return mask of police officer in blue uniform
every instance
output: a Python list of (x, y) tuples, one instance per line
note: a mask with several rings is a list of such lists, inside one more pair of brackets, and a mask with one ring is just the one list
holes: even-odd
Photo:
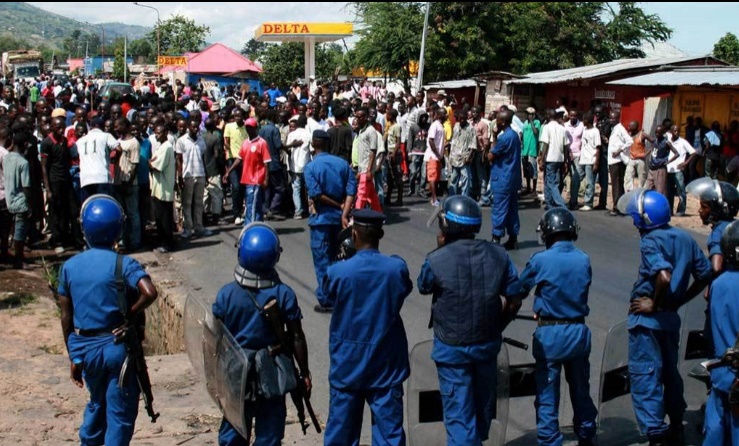
[(585, 317), (589, 315), (588, 300), (589, 288), (592, 281), (592, 272), (589, 256), (575, 246), (579, 229), (576, 219), (570, 211), (564, 208), (553, 208), (543, 214), (537, 230), (546, 246), (546, 250), (534, 254), (521, 274), (520, 281), (525, 294), (535, 288), (534, 311), (537, 315), (538, 323), (533, 342), (533, 354), (536, 360), (537, 412), (538, 444), (544, 446), (562, 446), (563, 436), (559, 429), (558, 416), (561, 368), (564, 368), (574, 411), (574, 429), (579, 441), (578, 446), (592, 445), (596, 432), (597, 411), (590, 396), (589, 379), (590, 370), (591, 332), (585, 324)]
[(350, 259), (330, 265), (323, 283), (323, 290), (327, 305), (334, 309), (331, 319), (329, 344), (330, 358), (329, 382), (330, 386), (330, 405), (324, 440), (326, 446), (359, 446), (364, 405), (367, 401), (372, 413), (372, 445), (406, 445), (406, 439), (403, 427), (403, 383), (409, 375), (408, 344), (400, 311), (405, 300), (413, 288), (406, 262), (398, 256), (385, 256), (378, 251), (380, 240), (384, 234), (382, 227), (386, 216), (373, 210), (356, 210), (353, 216), (352, 237), (357, 253)]
[(493, 194), (492, 215), (492, 241), (499, 244), (503, 236), (507, 233), (509, 237), (504, 246), (508, 249), (518, 249), (518, 237), (520, 226), (518, 211), (518, 191), (522, 187), (521, 158), (521, 142), (519, 136), (511, 127), (513, 113), (509, 110), (503, 110), (497, 116), (496, 121), (499, 131), (496, 144), (489, 152), (487, 156), (491, 164), (490, 187)]
[[(633, 405), (638, 423), (642, 433), (647, 435), (651, 445), (684, 444), (683, 420), (686, 404), (683, 395), (683, 383), (678, 370), (678, 346), (680, 334), (680, 320), (676, 310), (703, 290), (710, 282), (713, 275), (711, 265), (697, 244), (687, 232), (670, 226), (670, 208), (667, 200), (662, 194), (651, 190), (637, 189), (623, 196), (618, 203), (619, 211), (632, 217), (634, 223), (640, 234), (641, 262), (637, 279), (632, 289), (628, 320), (629, 340), (629, 372)], [(670, 424), (665, 423), (665, 413), (669, 416)], [(688, 287), (691, 274), (695, 280)]]
[(734, 222), (727, 226), (720, 241), (725, 271), (712, 283), (710, 293), (711, 327), (715, 348), (711, 356), (718, 359), (729, 355), (733, 356), (711, 372), (712, 389), (706, 406), (704, 427), (705, 433), (704, 446), (723, 445), (739, 446), (739, 378), (736, 361), (739, 357), (736, 349), (739, 336), (739, 275), (739, 222)]
[[(281, 253), (278, 235), (268, 224), (256, 222), (245, 227), (240, 236), (238, 248), (238, 263), (234, 271), (234, 281), (221, 288), (212, 307), (213, 315), (221, 321), (242, 348), (256, 351), (277, 345), (280, 341), (270, 323), (261, 313), (254, 300), (263, 308), (270, 300), (276, 300), (281, 316), (287, 327), (288, 338), (292, 340), (292, 348), (298, 363), (300, 377), (304, 380), (308, 395), (312, 386), (308, 362), (307, 346), (301, 323), (302, 314), (293, 289), (282, 282), (275, 268)], [(285, 432), (286, 412), (285, 395), (268, 399), (260, 399), (244, 408), (247, 419), (255, 418), (255, 446), (280, 446)], [(224, 417), (218, 435), (219, 446), (248, 446), (247, 442)]]
[(330, 312), (332, 308), (328, 304), (322, 290), (322, 283), (329, 265), (336, 259), (339, 247), (338, 233), (347, 226), (349, 215), (357, 189), (356, 178), (348, 163), (343, 159), (328, 153), (329, 134), (322, 130), (313, 131), (312, 144), (315, 151), (313, 159), (304, 169), (304, 176), (310, 204), (310, 212), (309, 223), (311, 239), (311, 250), (318, 284), (316, 295), (319, 303), (314, 307), (317, 312)]
[[(79, 434), (82, 446), (128, 446), (133, 436), (139, 401), (139, 388), (132, 370), (119, 383), (120, 373), (127, 356), (125, 344), (115, 341), (123, 335), (126, 328), (124, 315), (120, 311), (116, 274), (117, 253), (112, 248), (120, 236), (124, 221), (124, 211), (114, 199), (106, 195), (93, 195), (86, 200), (81, 209), (82, 230), (89, 249), (67, 260), (61, 269), (58, 290), (63, 334), (71, 362), (71, 379), (81, 389), (85, 383), (90, 393)], [(143, 267), (132, 257), (122, 256), (121, 276), (127, 291), (137, 291), (138, 299), (128, 303), (128, 321), (135, 321), (157, 297), (157, 291)]]
[[(501, 295), (510, 298), (511, 305), (520, 302), (521, 290), (515, 265), (501, 246), (474, 238), (481, 228), (482, 214), (479, 205), (470, 197), (457, 195), (446, 198), (439, 207), (438, 218), (440, 232), (437, 237), (438, 248), (427, 256), (417, 280), (420, 294), (433, 294), (432, 319), (434, 339), (431, 357), (436, 363), (440, 386), (448, 445), (478, 446), (487, 440), (491, 423), (496, 414), (497, 367), (496, 359), (501, 347), (501, 335), (505, 325), (507, 306)], [(469, 281), (483, 276), (485, 281)]]

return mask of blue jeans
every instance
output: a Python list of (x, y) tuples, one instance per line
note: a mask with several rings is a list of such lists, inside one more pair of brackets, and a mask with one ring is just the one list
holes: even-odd
[(584, 199), (584, 205), (592, 207), (594, 202), (595, 180), (595, 173), (593, 169), (594, 165), (588, 165), (582, 166), (581, 164), (580, 168), (584, 170), (585, 175), (587, 183)]
[(681, 423), (687, 406), (683, 396), (684, 391), (683, 382), (678, 369), (679, 340), (680, 336), (679, 331), (652, 330), (641, 326), (637, 326), (629, 330), (629, 372), (633, 405), (638, 424), (642, 434), (658, 438), (664, 436), (669, 428), (665, 421), (665, 413), (669, 414), (670, 424)]
[(676, 214), (685, 213), (686, 209), (686, 191), (684, 179), (684, 175), (682, 171), (668, 174), (669, 184), (669, 195), (670, 209), (673, 209), (674, 200), (676, 195), (681, 200), (677, 207)]
[(469, 164), (461, 167), (452, 167), (451, 175), (449, 185), (449, 195), (461, 195), (470, 196), (472, 179), (472, 170)]
[(374, 173), (374, 179), (375, 189), (377, 193), (380, 205), (384, 208), (385, 206), (385, 168), (383, 164), (383, 168)]
[(244, 218), (244, 227), (250, 223), (264, 220), (263, 209), (263, 191), (261, 186), (253, 185), (246, 185), (245, 190), (246, 196), (245, 200), (246, 210)]
[[(254, 417), (254, 442), (252, 446), (281, 446), (284, 435), (286, 420), (286, 409), (285, 396), (264, 400), (256, 401), (253, 405), (246, 405), (245, 417)], [(222, 423), (219, 430), (218, 439), (219, 446), (249, 446), (246, 441), (235, 429), (227, 419), (223, 418)]]
[(547, 162), (545, 165), (545, 180), (544, 193), (546, 206), (550, 208), (557, 207), (564, 207), (566, 206), (559, 190), (559, 186), (561, 179), (561, 174), (562, 162)]
[(372, 415), (372, 444), (387, 446), (406, 446), (406, 440), (403, 424), (403, 387), (401, 383), (392, 387), (384, 388), (356, 390), (330, 389), (330, 398), (329, 413), (324, 435), (324, 446), (346, 446), (359, 444), (365, 401), (369, 405)]
[(579, 164), (579, 156), (570, 161), (570, 191), (569, 206), (572, 208), (576, 208), (578, 204), (578, 199), (580, 186), (582, 178), (581, 172), (582, 170)]
[(409, 168), (410, 172), (409, 185), (411, 194), (414, 194), (419, 191), (423, 190), (422, 185), (422, 177), (425, 177), (425, 173), (422, 172), (423, 162), (423, 156), (410, 156), (411, 160)]
[(139, 198), (138, 185), (121, 185), (119, 189), (120, 193), (121, 203), (126, 217), (125, 224), (125, 229), (122, 235), (125, 247), (129, 249), (135, 249), (141, 246), (141, 228), (138, 198)]
[[(231, 171), (229, 175), (229, 180), (231, 189), (232, 205), (232, 211), (235, 218), (240, 218), (243, 213), (243, 208), (242, 203), (244, 203), (244, 188), (241, 184), (241, 168), (239, 167)], [(231, 159), (227, 161), (229, 168), (234, 163), (235, 159)]]
[(485, 362), (462, 364), (450, 364), (436, 363), (437, 369), (448, 445), (479, 445), (488, 439), (491, 423), (496, 415), (497, 369), (495, 356), (491, 361)]
[(305, 186), (304, 176), (303, 173), (299, 173), (291, 172), (292, 197), (295, 209), (295, 215), (302, 215), (305, 211), (303, 206), (302, 193)]

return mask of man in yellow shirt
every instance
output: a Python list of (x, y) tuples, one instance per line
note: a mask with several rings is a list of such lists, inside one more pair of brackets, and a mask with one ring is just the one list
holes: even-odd
[[(224, 132), (224, 149), (226, 154), (227, 166), (230, 168), (239, 157), (239, 153), (244, 140), (248, 137), (244, 123), (244, 112), (239, 108), (235, 108), (233, 114), (233, 122), (228, 123), (225, 127)], [(243, 223), (243, 211), (244, 199), (242, 186), (240, 177), (241, 173), (240, 169), (231, 169), (229, 176), (229, 181), (231, 189), (232, 205), (232, 210), (234, 217), (234, 224), (239, 225)]]

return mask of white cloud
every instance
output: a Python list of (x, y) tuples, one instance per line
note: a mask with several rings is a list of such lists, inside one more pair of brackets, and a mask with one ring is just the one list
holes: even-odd
[[(342, 22), (354, 20), (354, 15), (345, 2), (276, 2), (242, 3), (230, 2), (220, 3), (184, 2), (141, 2), (159, 9), (161, 20), (165, 20), (173, 14), (180, 14), (195, 20), (196, 24), (209, 26), (212, 32), (207, 38), (208, 42), (221, 42), (239, 51), (251, 37), (259, 25), (265, 22)], [(80, 2), (76, 3), (28, 2), (33, 6), (83, 22), (88, 21), (94, 23), (116, 22), (153, 27), (156, 23), (156, 12), (150, 9), (137, 6), (130, 2)]]

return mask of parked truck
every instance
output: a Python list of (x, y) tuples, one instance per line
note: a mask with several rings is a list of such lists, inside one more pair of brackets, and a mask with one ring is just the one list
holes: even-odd
[(39, 51), (33, 50), (16, 50), (2, 53), (2, 74), (7, 79), (14, 79), (30, 81), (40, 76), (42, 72), (43, 60)]

